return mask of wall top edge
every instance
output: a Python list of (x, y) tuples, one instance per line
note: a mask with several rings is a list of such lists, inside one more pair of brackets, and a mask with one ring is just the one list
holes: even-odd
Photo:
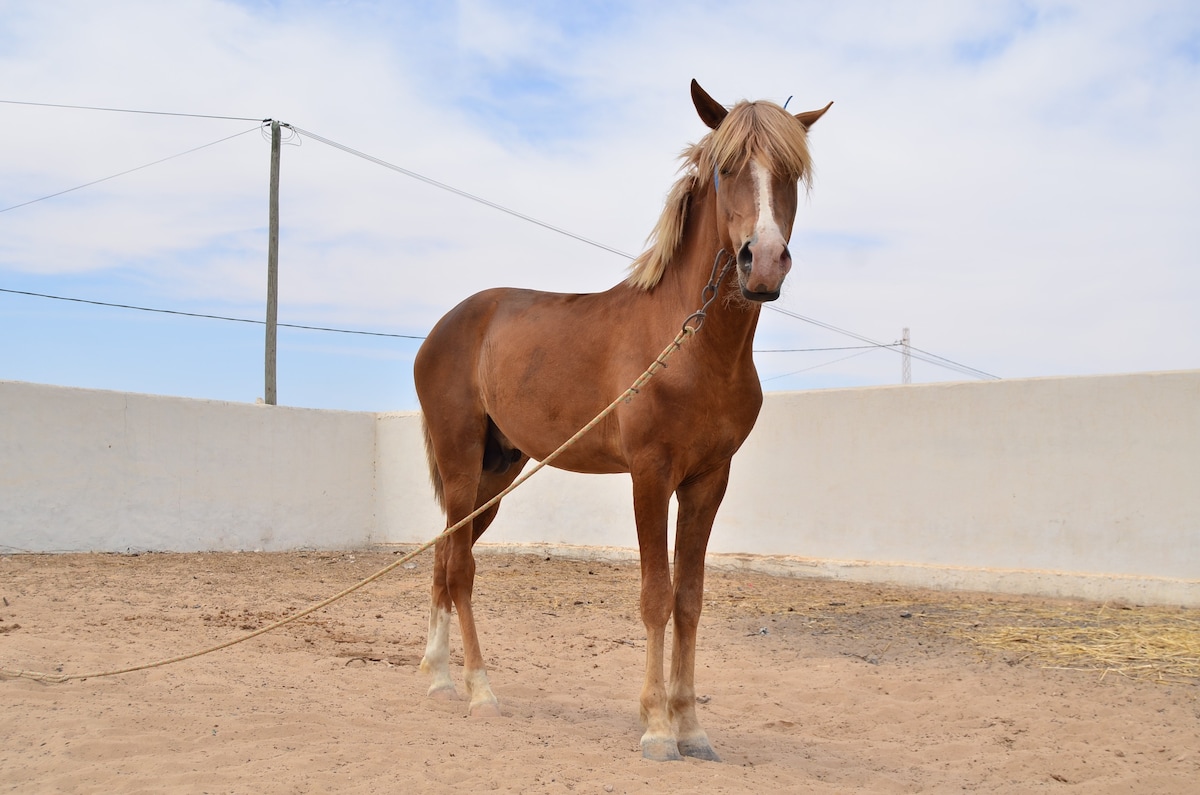
[[(890, 390), (985, 388), (1001, 384), (1072, 382), (1087, 380), (1114, 380), (1144, 378), (1167, 378), (1200, 379), (1200, 369), (1046, 376), (1002, 379), (998, 381), (965, 380), (926, 382), (904, 385), (900, 384), (769, 391), (764, 394), (766, 398), (819, 394), (880, 392)], [(282, 405), (270, 406), (260, 403), (201, 398), (49, 384), (0, 379), (0, 389), (7, 387), (26, 389), (129, 396), (151, 400), (179, 401), (215, 406), (260, 408), (271, 411), (332, 413), (352, 415), (366, 415), (381, 419), (419, 416), (419, 410), (399, 410), (378, 412)]]
[(781, 390), (764, 392), (764, 397), (777, 396), (792, 396), (818, 393), (823, 394), (842, 392), (861, 392), (896, 390), (912, 390), (924, 388), (981, 388), (1002, 384), (1073, 382), (1088, 380), (1115, 380), (1141, 378), (1188, 378), (1200, 380), (1200, 369), (1185, 369), (1181, 370), (1146, 371), (1115, 373), (1058, 375), (1004, 378), (997, 380), (955, 380), (923, 382), (919, 383), (817, 388), (802, 390)]
[(318, 408), (284, 405), (268, 405), (264, 403), (148, 393), (87, 387), (69, 386), (0, 379), (0, 390), (10, 387), (18, 389), (91, 395), (121, 396), (152, 401), (175, 401), (197, 405), (216, 406), (243, 409), (261, 409), (274, 412), (317, 412), (329, 414), (362, 415), (374, 415), (376, 412)]

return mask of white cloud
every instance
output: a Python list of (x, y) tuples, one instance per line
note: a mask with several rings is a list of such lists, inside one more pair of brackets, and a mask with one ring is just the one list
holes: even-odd
[[(797, 262), (783, 305), (888, 342), (910, 325), (918, 345), (1005, 376), (1195, 367), (1199, 346), (1196, 216), (1200, 210), (1200, 91), (1200, 16), (1189, 3), (826, 3), (574, 4), (467, 2), (426, 12), (422, 4), (188, 2), (53, 3), (3, 6), (5, 99), (276, 117), (622, 250), (637, 252), (674, 177), (676, 152), (703, 133), (686, 94), (692, 76), (720, 99), (794, 97), (790, 110), (836, 104), (812, 133), (818, 180), (796, 223)], [(622, 260), (310, 141), (283, 151), (283, 289), (286, 315), (328, 323), (424, 327), (470, 291), (501, 283), (570, 291), (598, 290), (622, 277)], [(0, 273), (94, 272), (146, 286), (147, 297), (249, 306), (260, 300), (266, 217), (267, 145), (254, 133), (187, 158), (0, 216)], [(0, 105), (6, 144), (0, 155), (0, 207), (84, 182), (236, 132), (245, 123), (106, 114)], [(830, 346), (846, 342), (767, 312), (763, 335)], [(835, 367), (849, 382), (892, 379), (887, 354), (871, 354)], [(772, 374), (798, 369), (797, 360), (770, 359)], [(918, 379), (947, 376), (917, 365)]]

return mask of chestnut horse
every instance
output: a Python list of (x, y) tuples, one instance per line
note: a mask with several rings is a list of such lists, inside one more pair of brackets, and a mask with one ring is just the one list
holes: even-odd
[[(456, 523), (512, 483), (530, 457), (541, 460), (590, 420), (644, 371), (700, 302), (722, 251), (732, 253), (736, 277), (721, 284), (701, 330), (635, 399), (621, 406), (553, 463), (556, 467), (584, 473), (631, 473), (641, 571), (640, 611), (647, 633), (645, 677), (640, 699), (643, 756), (653, 759), (718, 758), (696, 716), (694, 678), (696, 635), (702, 604), (705, 553), (715, 515), (726, 489), (731, 459), (753, 428), (763, 399), (751, 349), (762, 302), (776, 299), (792, 263), (787, 245), (798, 204), (798, 183), (810, 179), (807, 130), (829, 108), (792, 115), (775, 103), (744, 101), (727, 110), (692, 80), (691, 93), (699, 117), (712, 131), (684, 152), (682, 173), (652, 234), (651, 247), (633, 262), (627, 280), (598, 294), (561, 294), (519, 289), (491, 289), (464, 300), (437, 323), (415, 357), (414, 377), (423, 415), (431, 478), (449, 524)], [(496, 516), (497, 504), (436, 545), (428, 644), (420, 668), (432, 676), (431, 697), (456, 698), (449, 666), (449, 625), (452, 609), (457, 610), (464, 652), (464, 675), (471, 715), (497, 715), (500, 710), (487, 678), (471, 606), (475, 565), (472, 546)], [(673, 572), (667, 546), (668, 504), (673, 493), (678, 503)], [(670, 681), (664, 681), (665, 627), (674, 618)]]

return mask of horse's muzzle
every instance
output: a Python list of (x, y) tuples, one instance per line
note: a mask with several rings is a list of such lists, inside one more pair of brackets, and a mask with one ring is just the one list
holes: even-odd
[(781, 294), (780, 290), (761, 292), (750, 291), (743, 286), (741, 290), (743, 297), (750, 301), (761, 303), (777, 300)]
[(787, 246), (781, 237), (762, 241), (756, 235), (753, 239), (744, 243), (738, 251), (737, 260), (739, 275), (739, 284), (743, 297), (750, 301), (760, 303), (773, 301), (779, 298), (782, 284), (791, 267), (791, 256)]

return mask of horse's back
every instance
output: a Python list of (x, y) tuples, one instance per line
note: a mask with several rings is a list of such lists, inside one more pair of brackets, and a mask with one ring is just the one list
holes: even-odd
[[(610, 358), (613, 353), (639, 343), (640, 338), (631, 326), (628, 303), (620, 286), (601, 293), (561, 293), (519, 288), (494, 288), (479, 292), (465, 299), (452, 309), (434, 326), (417, 355), (417, 377), (420, 381), (421, 361), (449, 355), (477, 364), (481, 356), (510, 368), (524, 360), (529, 364), (554, 359), (570, 370), (568, 362)], [(589, 365), (586, 369), (595, 376), (595, 369)]]

